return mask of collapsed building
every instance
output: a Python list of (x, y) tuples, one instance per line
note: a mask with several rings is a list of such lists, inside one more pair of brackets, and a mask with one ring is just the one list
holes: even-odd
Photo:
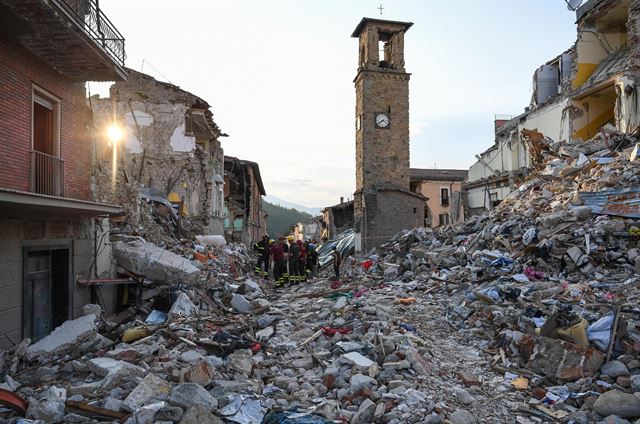
[(345, 202), (342, 196), (339, 203), (335, 205), (327, 207), (322, 210), (321, 239), (324, 240), (334, 239), (341, 233), (349, 229), (353, 228), (354, 222), (354, 200), (348, 200)]
[(572, 47), (538, 68), (533, 75), (533, 92), (530, 104), (522, 114), (496, 125), (496, 135), (494, 145), (476, 157), (478, 161), (471, 166), (468, 179), (464, 186), (467, 200), (465, 209), (472, 214), (490, 209), (505, 198), (539, 161), (542, 140), (564, 141), (579, 140), (586, 141), (597, 135), (607, 126), (624, 133), (632, 133), (637, 130), (640, 119), (637, 103), (639, 74), (637, 70), (640, 47), (640, 28), (638, 21), (640, 14), (640, 3), (629, 0), (589, 0), (576, 10), (577, 26), (577, 41)]
[(464, 213), (461, 195), (462, 182), (467, 178), (468, 170), (444, 169), (428, 169), (410, 168), (410, 183), (411, 191), (422, 195), (426, 198), (425, 205), (425, 222), (424, 226), (434, 228), (455, 223), (459, 223), (464, 221)]
[[(98, 142), (95, 154), (97, 162), (97, 188), (101, 199), (123, 205), (129, 223), (134, 226), (141, 224), (140, 199), (165, 199), (175, 211), (178, 218), (188, 220), (192, 231), (199, 234), (223, 235), (224, 194), (224, 155), (219, 138), (225, 136), (214, 121), (210, 106), (206, 101), (172, 84), (158, 81), (151, 76), (128, 69), (129, 78), (125, 81), (119, 81), (110, 86), (110, 98), (90, 97), (90, 103), (93, 113), (93, 125)], [(109, 144), (107, 137), (107, 129), (114, 124), (122, 127), (122, 141), (114, 146)], [(114, 169), (117, 173), (118, 184), (112, 184)]]
[(296, 240), (320, 240), (322, 236), (323, 222), (323, 216), (316, 216), (306, 220), (302, 222), (296, 223), (293, 227), (292, 234)]
[[(124, 39), (94, 1), (71, 1), (1, 0), (0, 5), (0, 131), (0, 144), (4, 147), (0, 153), (0, 286), (2, 293), (0, 304), (0, 350), (14, 346), (24, 338), (38, 341), (67, 319), (79, 316), (82, 306), (95, 300), (96, 291), (87, 285), (92, 278), (111, 276), (108, 216), (121, 212), (118, 206), (97, 202), (91, 183), (91, 138), (88, 130), (85, 81), (123, 81), (126, 77)], [(112, 307), (113, 290), (105, 288), (99, 292), (107, 308)], [(98, 34), (110, 34), (108, 40)]]
[(262, 196), (266, 195), (258, 164), (250, 161), (224, 155), (224, 196), (226, 204), (224, 211), (224, 236), (230, 242), (242, 242), (249, 244), (260, 240), (267, 231), (267, 215), (262, 206)]

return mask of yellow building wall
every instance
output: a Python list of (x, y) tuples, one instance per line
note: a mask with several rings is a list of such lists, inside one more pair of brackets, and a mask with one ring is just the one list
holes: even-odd
[[(446, 213), (450, 215), (450, 223), (454, 223), (452, 217), (453, 213), (452, 208), (453, 203), (452, 198), (453, 193), (461, 191), (461, 182), (435, 181), (423, 181), (420, 187), (420, 193), (429, 199), (426, 202), (432, 215), (431, 227), (434, 228), (439, 226), (439, 215)], [(441, 206), (441, 188), (449, 188), (449, 206)]]
[(572, 83), (573, 88), (579, 87), (586, 82), (593, 73), (603, 59), (609, 55), (609, 48), (614, 51), (625, 45), (627, 41), (627, 34), (623, 32), (602, 32), (596, 33), (579, 29), (578, 40), (576, 45), (577, 53), (577, 67), (576, 74)]

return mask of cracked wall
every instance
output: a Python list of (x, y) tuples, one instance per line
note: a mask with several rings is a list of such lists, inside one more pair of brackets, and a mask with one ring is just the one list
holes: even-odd
[[(138, 189), (142, 187), (149, 187), (176, 203), (182, 201), (182, 218), (189, 221), (194, 232), (209, 234), (223, 234), (223, 214), (224, 208), (223, 187), (223, 152), (218, 138), (222, 135), (214, 121), (208, 105), (204, 100), (173, 85), (158, 81), (147, 75), (130, 70), (128, 81), (115, 83), (111, 88), (109, 98), (102, 99), (95, 96), (90, 99), (93, 116), (96, 168), (95, 172), (97, 193), (100, 200), (123, 205), (133, 225), (141, 224)], [(116, 148), (117, 177), (115, 188), (112, 184), (113, 148), (106, 135), (108, 128), (115, 120), (122, 128), (123, 138)]]

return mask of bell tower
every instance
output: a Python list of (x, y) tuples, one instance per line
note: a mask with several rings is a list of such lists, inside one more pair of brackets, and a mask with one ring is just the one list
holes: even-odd
[(409, 90), (410, 74), (405, 71), (404, 44), (404, 34), (414, 24), (407, 22), (363, 18), (351, 36), (359, 39), (358, 67), (355, 79), (356, 101), (355, 129), (356, 135), (356, 191), (354, 195), (354, 225), (356, 233), (356, 250), (361, 252), (385, 242), (398, 231), (424, 225), (424, 197), (410, 192)]
[(351, 36), (359, 38), (359, 56), (357, 74), (354, 81), (356, 90), (356, 191), (371, 187), (409, 189), (409, 83), (410, 75), (405, 71), (404, 50), (404, 34), (411, 27), (412, 23), (363, 18)]

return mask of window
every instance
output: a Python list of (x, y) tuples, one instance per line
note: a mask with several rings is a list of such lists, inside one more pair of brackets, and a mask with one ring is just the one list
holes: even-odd
[(446, 214), (440, 214), (439, 217), (439, 226), (442, 226), (449, 225), (450, 221), (449, 214), (445, 213)]
[(43, 90), (34, 87), (33, 94), (33, 119), (32, 126), (33, 150), (39, 152), (52, 156), (59, 156), (59, 101)]
[(441, 206), (449, 206), (449, 192), (448, 188), (441, 188)]

